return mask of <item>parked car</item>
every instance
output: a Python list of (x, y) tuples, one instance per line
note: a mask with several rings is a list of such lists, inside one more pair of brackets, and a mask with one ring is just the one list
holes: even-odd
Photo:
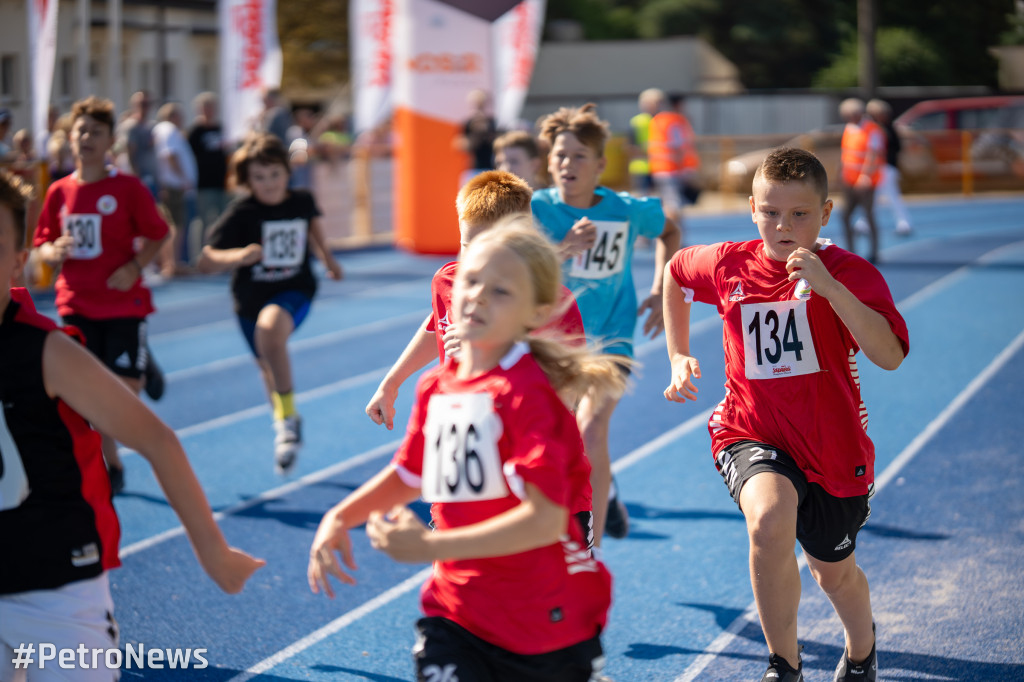
[[(967, 132), (971, 178), (975, 187), (985, 189), (1024, 189), (1024, 97), (999, 96), (920, 101), (894, 120), (902, 144), (900, 157), (901, 181), (904, 191), (928, 191), (957, 190), (962, 186), (964, 166), (963, 151)], [(818, 156), (829, 174), (830, 190), (839, 190), (840, 145), (844, 124), (827, 125), (792, 138), (783, 144), (810, 150)], [(724, 190), (741, 193), (749, 193), (754, 173), (772, 147), (747, 152), (728, 159), (722, 176)]]

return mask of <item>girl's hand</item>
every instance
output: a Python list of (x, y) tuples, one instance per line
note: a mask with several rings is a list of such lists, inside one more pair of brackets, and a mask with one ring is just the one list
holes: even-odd
[(322, 588), (328, 597), (333, 599), (334, 591), (327, 576), (332, 575), (341, 582), (352, 585), (356, 583), (355, 578), (342, 570), (335, 554), (338, 553), (347, 568), (352, 571), (358, 569), (353, 558), (350, 539), (342, 521), (335, 508), (329, 511), (321, 520), (311, 548), (307, 573), (308, 583), (312, 592), (318, 594)]
[(235, 594), (241, 591), (247, 581), (255, 571), (264, 566), (266, 562), (261, 559), (257, 559), (245, 552), (236, 548), (226, 547), (212, 560), (201, 559), (204, 569), (207, 573), (223, 591), (229, 594)]
[(698, 390), (692, 380), (701, 378), (699, 363), (696, 358), (685, 355), (678, 355), (672, 361), (671, 384), (665, 389), (664, 394), (667, 400), (682, 403), (688, 400), (696, 400)]
[(663, 308), (662, 293), (653, 293), (643, 300), (638, 308), (638, 317), (642, 317), (645, 310), (651, 311), (644, 323), (643, 330), (643, 334), (653, 339), (664, 330), (665, 325)]
[(394, 508), (386, 515), (376, 512), (371, 514), (367, 523), (367, 532), (373, 547), (385, 553), (391, 558), (404, 563), (428, 563), (434, 560), (429, 543), (430, 531), (408, 507), (400, 506)]
[(458, 333), (458, 325), (453, 323), (448, 325), (443, 336), (443, 344), (445, 356), (458, 359), (461, 343)]
[(263, 257), (263, 252), (262, 245), (257, 243), (253, 243), (239, 249), (238, 256), (238, 266), (248, 266), (253, 265), (261, 261)]

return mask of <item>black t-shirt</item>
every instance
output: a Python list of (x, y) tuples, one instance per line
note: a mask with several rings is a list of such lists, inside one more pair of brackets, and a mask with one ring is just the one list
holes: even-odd
[(223, 147), (223, 137), (220, 125), (203, 125), (197, 124), (192, 127), (188, 135), (188, 141), (195, 157), (198, 169), (197, 189), (225, 189), (227, 166), (227, 156)]
[(43, 380), (43, 350), (47, 335), (57, 328), (54, 322), (36, 312), (25, 290), (12, 289), (12, 298), (4, 312), (0, 330), (0, 480), (0, 522), (0, 595), (57, 588), (68, 583), (96, 577), (104, 570), (118, 566), (119, 525), (111, 500), (109, 483), (103, 461), (100, 435), (79, 415), (61, 401), (48, 397)]
[(493, 169), (493, 144), (496, 137), (496, 127), (494, 118), (483, 114), (476, 114), (466, 121), (463, 128), (463, 132), (468, 141), (469, 147), (469, 153), (472, 159), (473, 169)]
[(214, 249), (240, 248), (257, 242), (263, 246), (263, 259), (260, 263), (235, 269), (231, 284), (236, 313), (242, 317), (255, 319), (269, 300), (281, 292), (298, 291), (311, 297), (316, 293), (317, 284), (310, 265), (309, 236), (311, 221), (322, 214), (310, 193), (300, 190), (291, 190), (284, 201), (274, 206), (262, 204), (251, 196), (244, 196), (232, 203), (211, 229), (206, 243)]
[(897, 168), (899, 167), (899, 156), (901, 148), (901, 141), (899, 136), (892, 123), (888, 123), (880, 124), (886, 136), (886, 150), (887, 164)]

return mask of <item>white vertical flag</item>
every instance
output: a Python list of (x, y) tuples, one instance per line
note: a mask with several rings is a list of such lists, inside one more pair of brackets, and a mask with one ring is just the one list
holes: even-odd
[(237, 142), (252, 128), (263, 107), (262, 96), (266, 88), (280, 88), (282, 71), (282, 56), (279, 44), (276, 17), (276, 0), (218, 0), (221, 54), (221, 105), (224, 134), (228, 141)]
[[(47, 128), (49, 104), (52, 86), (55, 60), (57, 33), (57, 18), (58, 0), (26, 0), (28, 12), (28, 35), (32, 96), (31, 103), (32, 111), (31, 126), (37, 146), (44, 140)], [(39, 149), (39, 154), (45, 154), (46, 149)]]
[(385, 120), (391, 111), (392, 68), (393, 62), (392, 38), (395, 26), (395, 7), (397, 0), (350, 0), (349, 6), (350, 54), (351, 60), (350, 69), (354, 103), (354, 128), (357, 133), (373, 128)]
[(494, 109), (497, 126), (503, 129), (515, 129), (527, 94), (536, 58), (545, 11), (545, 0), (523, 0), (495, 21), (492, 26), (492, 42), (494, 73)]

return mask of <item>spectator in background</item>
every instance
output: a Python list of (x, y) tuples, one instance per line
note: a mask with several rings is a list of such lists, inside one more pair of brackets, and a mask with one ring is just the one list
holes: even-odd
[(641, 195), (650, 194), (654, 188), (648, 157), (648, 144), (650, 123), (653, 118), (660, 110), (666, 98), (664, 92), (655, 88), (649, 88), (640, 93), (638, 100), (640, 112), (630, 119), (630, 141), (629, 152), (630, 160), (628, 168), (631, 180), (631, 188), (634, 193)]
[(10, 110), (6, 108), (0, 108), (0, 161), (6, 161), (11, 156), (12, 148), (7, 138), (11, 126), (12, 116)]
[[(912, 232), (909, 216), (901, 193), (900, 184), (899, 157), (901, 146), (900, 138), (892, 123), (892, 109), (888, 103), (879, 99), (871, 99), (866, 106), (867, 114), (878, 124), (885, 136), (885, 163), (881, 167), (881, 176), (875, 191), (877, 200), (888, 205), (896, 217), (896, 235), (907, 236)], [(858, 219), (855, 225), (858, 232), (866, 233), (871, 228), (863, 217)]]
[(542, 154), (538, 140), (528, 132), (518, 130), (504, 133), (495, 140), (493, 147), (496, 168), (513, 174), (525, 181), (533, 189), (537, 189), (547, 186), (542, 170), (546, 154)]
[(291, 171), (289, 185), (290, 189), (300, 189), (312, 191), (313, 183), (313, 168), (315, 141), (316, 134), (314, 130), (320, 120), (315, 106), (304, 105), (294, 108), (293, 117), (295, 123), (288, 132), (287, 143)]
[(462, 133), (456, 140), (456, 147), (470, 155), (470, 166), (459, 185), (464, 185), (471, 177), (484, 171), (494, 169), (493, 144), (497, 134), (495, 119), (488, 109), (490, 97), (485, 91), (477, 89), (470, 92), (467, 98), (472, 114), (464, 121)]
[(157, 163), (153, 137), (153, 123), (150, 118), (151, 99), (146, 91), (138, 91), (130, 97), (130, 113), (122, 123), (119, 135), (123, 140), (123, 146), (126, 150), (128, 162), (132, 173), (141, 180), (155, 198), (158, 196)]
[(184, 116), (181, 106), (175, 103), (166, 103), (158, 111), (158, 122), (153, 129), (153, 137), (157, 160), (157, 173), (160, 200), (170, 212), (174, 222), (173, 257), (164, 263), (163, 272), (164, 276), (190, 273), (187, 234), (190, 217), (187, 202), (197, 185), (198, 173), (195, 157), (182, 130)]
[(881, 169), (885, 162), (885, 136), (880, 127), (866, 115), (864, 102), (856, 98), (847, 98), (840, 105), (840, 116), (846, 123), (841, 141), (841, 175), (844, 197), (843, 222), (848, 251), (855, 252), (855, 244), (853, 224), (853, 214), (858, 207), (862, 207), (869, 228), (871, 245), (868, 260), (875, 264), (878, 260), (879, 238), (874, 212), (875, 192), (881, 178)]
[(203, 227), (203, 235), (214, 224), (227, 205), (226, 183), (227, 173), (227, 153), (218, 114), (218, 103), (216, 95), (211, 92), (203, 92), (194, 99), (195, 118), (188, 134), (188, 141), (196, 162), (198, 171), (196, 187), (196, 210)]
[(700, 193), (698, 178), (700, 160), (696, 150), (696, 136), (684, 112), (684, 96), (674, 93), (667, 100), (662, 100), (663, 110), (652, 118), (649, 128), (648, 151), (649, 165), (654, 185), (659, 191), (666, 216), (678, 224), (680, 231), (684, 230), (683, 217), (683, 207), (688, 204), (695, 203)]
[(69, 141), (67, 132), (58, 127), (48, 138), (47, 148), (47, 154), (49, 161), (49, 173), (51, 182), (71, 174), (75, 169), (76, 165), (74, 157)]
[(264, 93), (263, 102), (264, 108), (258, 119), (256, 127), (258, 132), (268, 132), (278, 137), (284, 144), (288, 145), (288, 133), (293, 123), (292, 114), (284, 104), (279, 88), (268, 88)]
[(48, 108), (47, 121), (46, 129), (37, 133), (35, 137), (35, 148), (38, 158), (49, 162), (48, 154), (49, 146), (49, 141), (54, 132), (57, 130), (60, 112), (56, 105), (51, 104)]

